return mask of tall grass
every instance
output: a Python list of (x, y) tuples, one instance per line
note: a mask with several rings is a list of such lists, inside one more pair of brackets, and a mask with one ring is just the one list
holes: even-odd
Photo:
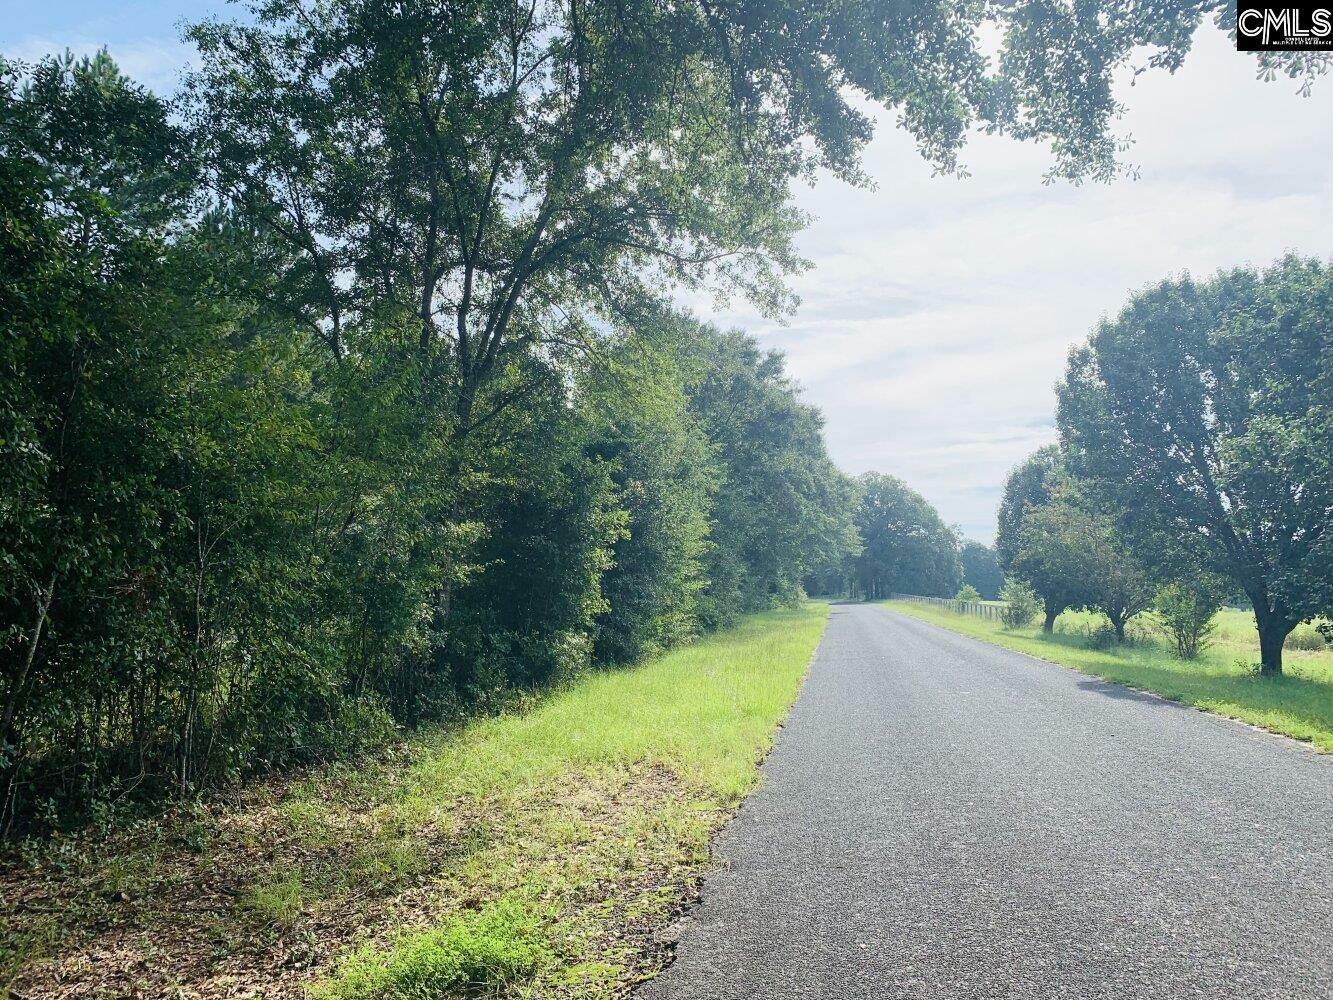
[[(256, 995), (292, 998), (308, 989), (324, 1000), (412, 1000), (497, 994), (567, 998), (622, 995), (665, 963), (668, 948), (656, 935), (688, 901), (709, 857), (710, 837), (757, 779), (757, 764), (798, 689), (827, 619), (827, 605), (812, 604), (746, 618), (739, 626), (638, 666), (587, 674), (513, 712), (386, 746), (373, 755), (250, 788), (235, 799), (202, 803), (116, 831), (33, 846), (31, 855), (0, 857), (0, 995), (54, 996), (91, 989), (99, 995), (214, 995), (218, 971)], [(201, 961), (203, 939), (215, 950)]]

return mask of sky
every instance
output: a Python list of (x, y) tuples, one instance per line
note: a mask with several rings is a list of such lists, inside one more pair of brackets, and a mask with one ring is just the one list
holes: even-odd
[[(703, 301), (692, 303), (705, 317), (749, 330), (766, 345), (783, 350), (807, 400), (824, 411), (829, 452), (849, 474), (873, 470), (902, 477), (970, 538), (992, 541), (995, 510), (1007, 470), (1054, 437), (1054, 390), (1070, 346), (1084, 339), (1099, 318), (1115, 314), (1135, 290), (1184, 271), (1203, 277), (1225, 267), (1266, 264), (1287, 251), (1333, 258), (1333, 79), (1317, 83), (1312, 97), (1300, 97), (1292, 80), (1256, 81), (1252, 61), (1209, 27), (1177, 74), (1149, 73), (1118, 87), (1127, 112), (1118, 129), (1134, 141), (1124, 158), (1136, 170), (1111, 184), (1043, 184), (1048, 152), (999, 137), (975, 137), (964, 154), (968, 178), (934, 176), (887, 113), (864, 161), (875, 189), (855, 189), (831, 178), (797, 192), (798, 205), (816, 218), (798, 244), (814, 268), (793, 280), (803, 305), (784, 325), (762, 318), (739, 302), (722, 311)], [(129, 74), (160, 91), (168, 91), (192, 52), (178, 40), (178, 23), (228, 9), (216, 0), (131, 0), (113, 5), (85, 0), (15, 4), (0, 29), (0, 52), (25, 59), (66, 47), (85, 52), (105, 44)]]

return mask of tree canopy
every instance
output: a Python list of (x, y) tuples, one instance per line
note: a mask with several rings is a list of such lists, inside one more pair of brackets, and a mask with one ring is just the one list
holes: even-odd
[(1021, 544), (1023, 527), (1030, 512), (1051, 502), (1064, 475), (1063, 459), (1058, 445), (1049, 445), (1038, 450), (1010, 471), (1006, 479), (997, 514), (996, 558), (1003, 572), (1011, 572)]
[(862, 551), (856, 563), (861, 593), (869, 599), (884, 598), (896, 593), (951, 597), (962, 583), (958, 532), (943, 522), (938, 513), (924, 498), (897, 478), (876, 473), (868, 473), (858, 478), (860, 497), (856, 520), (862, 543)]
[(1059, 387), (1059, 422), (1071, 466), (1097, 496), (1143, 530), (1160, 532), (1209, 570), (1233, 579), (1253, 603), (1260, 634), (1262, 667), (1268, 673), (1280, 673), (1282, 641), (1298, 622), (1333, 609), (1333, 478), (1329, 478), (1329, 415), (1333, 348), (1327, 321), (1333, 310), (1333, 273), (1324, 264), (1291, 256), (1262, 272), (1237, 268), (1200, 283), (1188, 277), (1166, 281), (1135, 296), (1119, 317), (1101, 323), (1085, 345), (1071, 353), (1066, 377)]

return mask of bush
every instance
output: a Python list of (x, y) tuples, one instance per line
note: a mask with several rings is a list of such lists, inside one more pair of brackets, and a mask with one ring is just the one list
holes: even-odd
[(983, 600), (982, 595), (970, 584), (966, 584), (955, 594), (955, 600), (963, 602), (970, 602), (977, 603)]
[(1005, 604), (1001, 612), (1001, 618), (1006, 628), (1015, 629), (1026, 627), (1037, 617), (1041, 610), (1041, 603), (1031, 586), (1025, 582), (1016, 578), (1008, 578), (1000, 593), (1000, 598)]
[(1215, 616), (1222, 603), (1219, 589), (1211, 578), (1197, 577), (1193, 579), (1174, 582), (1160, 589), (1156, 597), (1154, 606), (1158, 619), (1173, 640), (1175, 656), (1182, 660), (1194, 660), (1207, 647), (1215, 630)]
[(1323, 651), (1328, 644), (1324, 631), (1312, 624), (1306, 623), (1297, 626), (1286, 638), (1283, 645), (1286, 650), (1317, 651)]
[(1111, 622), (1104, 621), (1093, 626), (1089, 626), (1086, 631), (1086, 644), (1089, 649), (1104, 651), (1113, 648), (1121, 642)]

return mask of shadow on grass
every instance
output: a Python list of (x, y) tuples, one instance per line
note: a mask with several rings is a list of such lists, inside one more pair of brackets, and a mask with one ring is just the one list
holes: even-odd
[(1191, 663), (1174, 659), (1168, 651), (1150, 642), (1104, 649), (1091, 647), (1086, 636), (1065, 633), (1045, 634), (1031, 630), (1007, 631), (996, 623), (894, 603), (891, 608), (930, 623), (1067, 666), (1100, 679), (1079, 682), (1080, 688), (1121, 700), (1152, 700), (1145, 692), (1247, 722), (1314, 744), (1333, 753), (1333, 675), (1326, 675), (1327, 667), (1293, 660), (1288, 666), (1289, 672), (1277, 677), (1261, 676), (1242, 661), (1224, 662), (1220, 650)]
[(1140, 688), (1173, 701), (1182, 702), (1254, 723), (1333, 750), (1333, 685), (1291, 674), (1273, 678), (1255, 674), (1223, 672), (1207, 664), (1191, 664), (1167, 660), (1164, 664), (1145, 663), (1138, 659), (1148, 650), (1136, 650), (1125, 660), (1111, 652), (1081, 649), (1075, 644), (1037, 640), (1031, 645), (1044, 647), (1050, 658), (1096, 675), (1104, 680), (1079, 682), (1081, 687), (1113, 698), (1151, 700), (1148, 696), (1131, 688)]

